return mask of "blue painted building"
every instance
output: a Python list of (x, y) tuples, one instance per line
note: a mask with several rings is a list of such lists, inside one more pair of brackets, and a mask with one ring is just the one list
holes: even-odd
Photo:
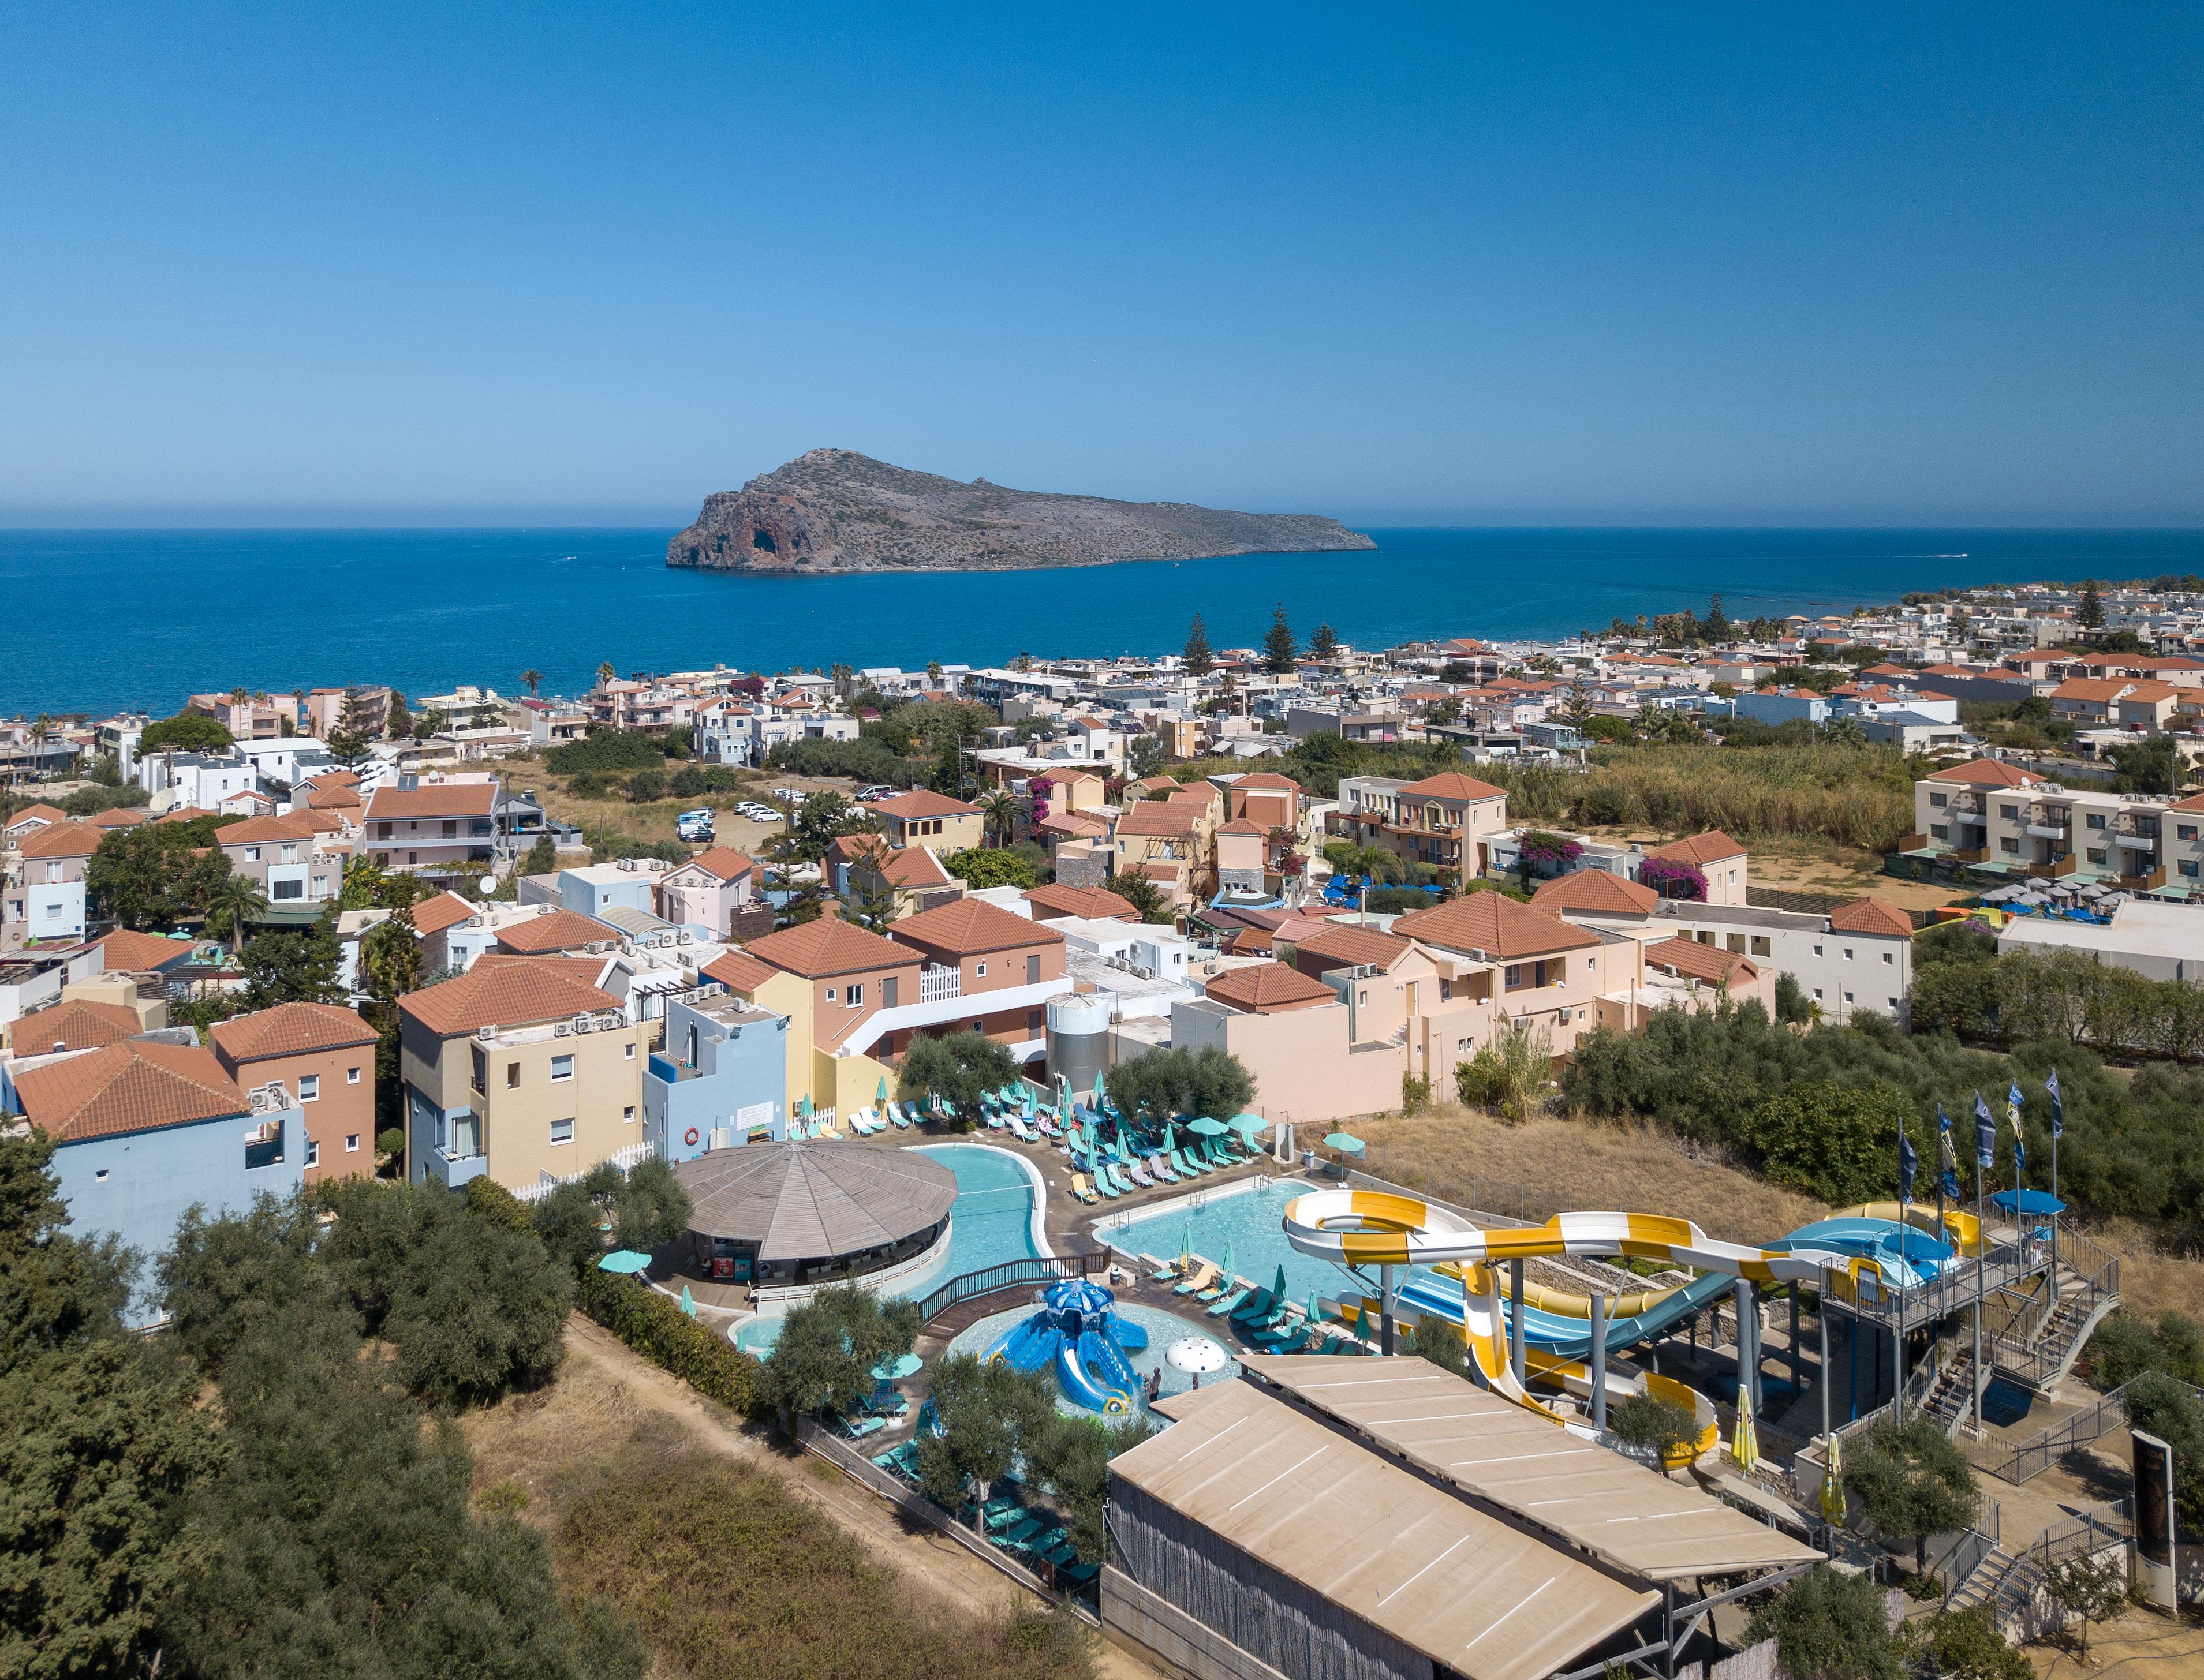
[(558, 878), (561, 902), (566, 908), (586, 916), (600, 917), (608, 909), (621, 908), (655, 914), (655, 886), (669, 867), (664, 861), (651, 859), (629, 859), (561, 870)]
[[(151, 1259), (171, 1245), (179, 1219), (194, 1205), (210, 1216), (244, 1211), (260, 1192), (286, 1198), (303, 1186), (305, 1158), (304, 1110), (281, 1086), (248, 1099), (208, 1049), (151, 1038), (133, 1038), (100, 1049), (38, 1058), (19, 1066), (13, 1080), (16, 1101), (30, 1121), (56, 1141), (53, 1166), (70, 1213), (72, 1235), (88, 1238), (111, 1233), (139, 1254), (141, 1290), (150, 1283)], [(157, 1305), (142, 1298), (133, 1300), (125, 1316), (135, 1325), (157, 1318)]]
[(788, 1018), (729, 994), (694, 1002), (668, 1002), (662, 1048), (650, 1056), (642, 1081), (645, 1139), (656, 1144), (661, 1158), (673, 1162), (691, 1159), (714, 1148), (736, 1147), (754, 1141), (785, 1141)]

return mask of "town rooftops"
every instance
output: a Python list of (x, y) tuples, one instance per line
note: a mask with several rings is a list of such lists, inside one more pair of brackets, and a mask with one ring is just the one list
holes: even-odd
[(1102, 888), (1081, 888), (1055, 883), (1034, 889), (1024, 894), (1036, 920), (1052, 920), (1067, 917), (1096, 920), (1111, 920), (1138, 921), (1138, 908), (1116, 893)]
[(1266, 838), (1271, 830), (1243, 816), (1225, 823), (1216, 831), (1220, 837), (1231, 837)]
[(921, 960), (915, 950), (834, 916), (824, 916), (752, 939), (743, 949), (748, 955), (785, 971), (809, 978), (821, 979), (845, 973), (913, 966)]
[(1905, 914), (1872, 896), (1835, 907), (1828, 914), (1832, 930), (1858, 934), (1911, 938), (1915, 932), (1911, 921)]
[(1353, 966), (1371, 966), (1386, 971), (1414, 948), (1412, 941), (1375, 929), (1336, 919), (1325, 920), (1294, 940), (1299, 950)]
[(497, 942), (507, 950), (520, 955), (537, 955), (574, 950), (595, 944), (618, 940), (620, 932), (605, 922), (565, 908), (556, 908), (548, 914), (522, 918), (497, 929)]
[(446, 890), (412, 907), (412, 916), (418, 934), (426, 936), (442, 932), (465, 922), (481, 912), (481, 908), (455, 893)]
[(1650, 851), (1646, 855), (1668, 861), (1685, 862), (1700, 869), (1710, 863), (1746, 855), (1745, 846), (1718, 829), (1692, 836)]
[(1484, 960), (1510, 961), (1569, 949), (1595, 948), (1602, 942), (1597, 935), (1569, 924), (1539, 908), (1522, 903), (1496, 890), (1476, 893), (1399, 917), (1393, 932), (1453, 950), (1484, 955)]
[(485, 956), (465, 974), (403, 997), (398, 1002), (400, 1011), (440, 1038), (472, 1032), (483, 1027), (524, 1025), (619, 1009), (619, 1001), (556, 962), (516, 958), (495, 963)]
[(2015, 788), (2037, 785), (2041, 778), (2010, 765), (1997, 760), (1980, 759), (1937, 771), (1923, 779), (1938, 783), (1959, 783), (1980, 787)]
[(104, 836), (101, 831), (87, 824), (65, 819), (51, 822), (22, 837), (19, 843), (20, 854), (27, 861), (40, 859), (56, 860), (92, 856)]
[(145, 811), (127, 807), (116, 806), (92, 814), (86, 819), (92, 825), (103, 831), (136, 826), (145, 823), (148, 819)]
[(188, 959), (195, 947), (191, 941), (169, 938), (120, 928), (93, 942), (103, 955), (103, 967), (109, 972), (139, 972), (152, 971)]
[(1533, 896), (1535, 907), (1557, 915), (1571, 912), (1595, 915), (1649, 915), (1659, 903), (1661, 895), (1641, 884), (1601, 869), (1590, 868), (1575, 871), (1543, 884)]
[(33, 1125), (64, 1143), (151, 1130), (245, 1114), (250, 1106), (242, 1092), (207, 1049), (132, 1038), (19, 1074), (15, 1083), (24, 1111)]
[(123, 1005), (79, 998), (65, 1000), (53, 1008), (21, 1017), (9, 1028), (9, 1044), (18, 1056), (27, 1056), (103, 1047), (136, 1037), (145, 1030), (135, 1011)]
[(1333, 988), (1284, 964), (1271, 961), (1230, 969), (1208, 982), (1205, 989), (1209, 997), (1249, 1013), (1261, 1014), (1338, 1002), (1338, 996)]
[(490, 816), (496, 791), (494, 783), (428, 783), (411, 789), (387, 786), (376, 790), (368, 806), (367, 819), (375, 821)]
[(260, 815), (226, 825), (217, 833), (217, 843), (225, 848), (238, 845), (310, 842), (316, 837), (317, 830), (289, 816)]
[(754, 994), (758, 987), (785, 972), (748, 955), (746, 951), (735, 949), (725, 952), (702, 969), (702, 978), (720, 982), (733, 991), (747, 995)]
[(376, 1044), (377, 1035), (354, 1011), (337, 1006), (303, 1002), (292, 1002), (221, 1021), (210, 1030), (215, 1046), (229, 1061), (238, 1062)]
[(1185, 839), (1193, 837), (1199, 831), (1200, 815), (1197, 807), (1175, 800), (1146, 800), (1127, 807), (1118, 819), (1115, 832), (1122, 836)]
[(55, 806), (41, 802), (27, 807), (17, 812), (5, 823), (5, 831), (11, 834), (43, 825), (68, 820), (68, 813)]
[(1253, 772), (1237, 776), (1229, 784), (1235, 791), (1261, 790), (1288, 791), (1299, 795), (1302, 790), (1301, 785), (1292, 778), (1277, 772)]
[(731, 848), (714, 846), (690, 858), (681, 868), (696, 867), (723, 882), (732, 882), (753, 872), (756, 866), (751, 858)]
[(1399, 790), (1401, 795), (1416, 798), (1467, 803), (1506, 797), (1504, 790), (1458, 772), (1445, 772), (1405, 785)]
[(891, 926), (891, 938), (936, 952), (961, 955), (1063, 942), (1063, 933), (1046, 924), (1036, 922), (977, 897), (967, 897), (904, 919)]
[(1697, 979), (1709, 984), (1723, 985), (1757, 978), (1759, 970), (1741, 955), (1683, 937), (1677, 937), (1646, 945), (1644, 954), (1646, 964), (1682, 978)]
[(980, 807), (930, 790), (918, 789), (875, 803), (874, 810), (902, 819), (913, 819), (980, 815)]

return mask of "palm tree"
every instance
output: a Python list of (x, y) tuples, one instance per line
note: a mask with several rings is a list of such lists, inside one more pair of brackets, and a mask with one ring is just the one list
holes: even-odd
[(225, 877), (209, 894), (204, 908), (205, 925), (210, 932), (224, 929), (233, 946), (243, 944), (246, 925), (258, 920), (268, 910), (270, 902), (264, 891), (247, 876), (234, 873)]
[(543, 676), (539, 671), (530, 668), (520, 672), (520, 678), (531, 698), (536, 697)]
[(1006, 790), (999, 789), (978, 802), (985, 823), (997, 834), (998, 844), (1005, 846), (1010, 844), (1019, 809), (1016, 798)]
[(616, 669), (608, 660), (601, 663), (596, 671), (595, 677), (600, 686), (607, 685), (616, 678)]

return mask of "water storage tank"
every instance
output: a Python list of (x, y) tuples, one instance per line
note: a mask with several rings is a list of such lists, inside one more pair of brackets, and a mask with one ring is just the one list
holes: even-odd
[(1105, 996), (1069, 994), (1052, 999), (1046, 1009), (1046, 1060), (1051, 1074), (1063, 1076), (1074, 1093), (1091, 1093), (1097, 1074), (1106, 1071), (1111, 1005)]

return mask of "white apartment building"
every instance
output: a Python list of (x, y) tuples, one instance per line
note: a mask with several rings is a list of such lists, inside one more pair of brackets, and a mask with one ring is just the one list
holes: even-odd
[(1947, 859), (1994, 873), (2111, 879), (2140, 890), (2204, 889), (2204, 795), (2183, 800), (2066, 787), (1998, 760), (1979, 760), (1935, 772), (1916, 784), (1916, 831), (1903, 848), (1909, 855)]

